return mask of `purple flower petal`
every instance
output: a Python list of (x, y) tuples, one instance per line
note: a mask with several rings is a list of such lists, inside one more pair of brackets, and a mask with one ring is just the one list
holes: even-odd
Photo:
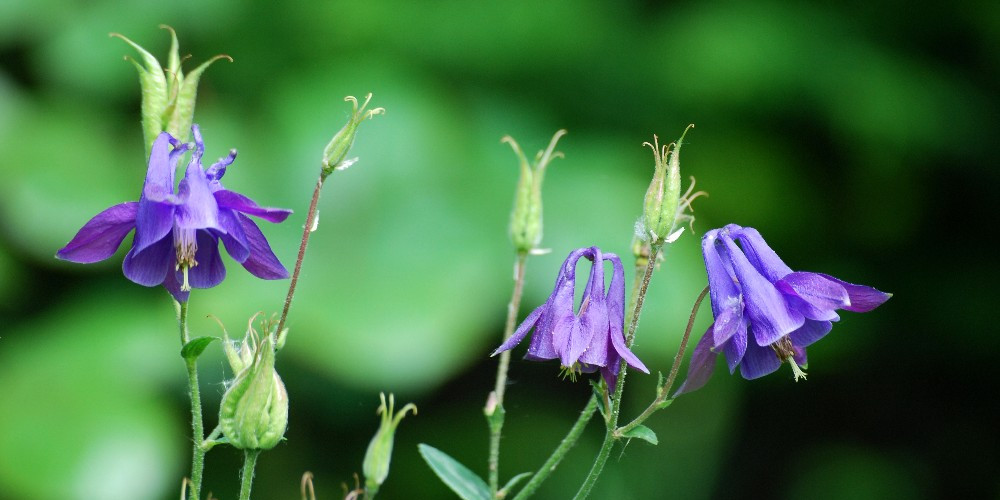
[(194, 257), (198, 264), (188, 270), (189, 284), (195, 288), (211, 288), (222, 282), (227, 274), (218, 248), (218, 240), (207, 231), (202, 230), (196, 232), (197, 249)]
[(113, 255), (129, 232), (135, 227), (135, 220), (138, 209), (138, 202), (128, 202), (115, 205), (99, 213), (86, 223), (68, 244), (57, 252), (56, 256), (61, 259), (79, 263), (92, 263), (107, 259)]
[(206, 175), (210, 182), (210, 184), (214, 191), (217, 189), (222, 189), (221, 183), (219, 182), (225, 174), (227, 167), (235, 161), (238, 152), (232, 148), (227, 156), (220, 159), (206, 170)]
[(717, 353), (712, 351), (712, 344), (714, 343), (713, 332), (713, 325), (710, 325), (693, 350), (688, 368), (687, 377), (680, 387), (672, 397), (675, 398), (682, 394), (689, 393), (699, 389), (705, 385), (713, 374)]
[(742, 245), (743, 252), (752, 265), (769, 281), (773, 283), (793, 271), (778, 256), (765, 241), (756, 229), (749, 227), (741, 227), (729, 224), (725, 229), (734, 228), (739, 229), (732, 231), (732, 236), (738, 239)]
[(725, 236), (721, 238), (729, 252), (737, 278), (742, 286), (746, 314), (750, 320), (750, 327), (758, 346), (766, 346), (776, 341), (783, 336), (799, 328), (805, 319), (802, 314), (789, 308), (779, 290), (754, 268), (730, 237)]
[(816, 273), (804, 272), (794, 272), (787, 275), (775, 283), (778, 289), (787, 294), (800, 298), (809, 304), (820, 310), (832, 311), (838, 309), (842, 309), (850, 305), (850, 300), (846, 288)]
[(759, 346), (754, 342), (748, 342), (746, 352), (740, 365), (741, 374), (744, 378), (749, 380), (758, 378), (774, 372), (781, 366), (782, 362), (777, 356), (775, 352), (772, 348)]
[(175, 261), (175, 255), (172, 238), (168, 236), (138, 252), (134, 245), (123, 261), (123, 273), (130, 280), (138, 284), (149, 287), (156, 286), (162, 283), (167, 274), (168, 269), (171, 269)]
[(284, 267), (271, 250), (267, 241), (256, 224), (247, 217), (241, 214), (237, 214), (250, 248), (250, 254), (242, 264), (245, 269), (255, 276), (264, 279), (284, 279), (289, 277), (288, 271)]
[(725, 343), (736, 331), (743, 318), (743, 306), (741, 293), (726, 262), (727, 251), (717, 238), (720, 230), (711, 230), (702, 237), (702, 251), (710, 287), (710, 296), (713, 315), (715, 319), (713, 332), (714, 346), (718, 347)]
[(495, 356), (500, 353), (511, 349), (522, 341), (529, 331), (534, 328), (545, 306), (544, 305), (537, 308), (528, 315), (517, 328), (513, 334), (499, 347), (490, 356)]
[(176, 301), (181, 302), (187, 302), (190, 294), (190, 291), (181, 291), (181, 283), (177, 278), (174, 269), (174, 263), (171, 262), (165, 276), (163, 283), (164, 288), (171, 294)]
[[(187, 144), (182, 144), (164, 131), (157, 137), (152, 147), (145, 181), (136, 216), (136, 229), (133, 250), (138, 253), (161, 240), (172, 230), (174, 223), (175, 206), (181, 202), (174, 194), (174, 175), (177, 163), (187, 148)], [(169, 146), (175, 146), (172, 151), (168, 151)]]
[(747, 343), (748, 325), (745, 317), (740, 322), (734, 334), (730, 338), (728, 342), (721, 346), (722, 350), (725, 355), (729, 369), (731, 375), (734, 373), (737, 365), (741, 362), (745, 354), (747, 347)]
[(814, 343), (822, 338), (832, 330), (832, 323), (828, 321), (820, 321), (806, 320), (802, 327), (790, 333), (789, 336), (794, 346), (806, 347)]
[(249, 242), (240, 222), (236, 212), (229, 209), (219, 209), (219, 223), (224, 231), (215, 233), (222, 241), (227, 251), (232, 258), (238, 262), (244, 263), (251, 253)]
[(260, 207), (253, 200), (241, 194), (223, 189), (214, 192), (215, 198), (220, 208), (226, 208), (234, 210), (250, 215), (256, 216), (273, 223), (279, 223), (285, 220), (292, 212), (292, 210)]
[(845, 288), (848, 294), (850, 302), (849, 306), (844, 307), (845, 310), (856, 312), (868, 312), (874, 309), (888, 300), (892, 295), (867, 286), (852, 284), (825, 274), (817, 273), (821, 276), (841, 285)]
[[(609, 298), (609, 304), (614, 304), (612, 308), (609, 305), (610, 328), (609, 335), (614, 351), (630, 365), (648, 374), (650, 370), (626, 347), (622, 326), (624, 322), (624, 270), (621, 262), (617, 255), (609, 253), (604, 255), (613, 263), (613, 274), (608, 293), (608, 297), (614, 297), (613, 301)], [(618, 364), (616, 360), (610, 364)]]
[(177, 227), (184, 229), (213, 229), (222, 230), (218, 220), (218, 205), (210, 189), (207, 178), (199, 163), (197, 163), (192, 155), (192, 160), (188, 165), (185, 176), (179, 186), (178, 197), (184, 202), (176, 208), (175, 221)]

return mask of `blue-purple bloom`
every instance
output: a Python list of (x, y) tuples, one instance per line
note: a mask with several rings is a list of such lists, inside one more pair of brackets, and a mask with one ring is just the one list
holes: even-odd
[(731, 374), (739, 365), (741, 375), (747, 379), (753, 379), (775, 372), (785, 360), (790, 363), (796, 379), (806, 377), (801, 368), (807, 363), (806, 347), (824, 337), (832, 329), (832, 322), (840, 321), (836, 309), (868, 313), (892, 296), (867, 286), (851, 284), (825, 274), (808, 272), (793, 272), (766, 243), (756, 229), (731, 224), (708, 232), (702, 238), (702, 249), (707, 271), (714, 322), (707, 330), (693, 351), (687, 379), (675, 395), (693, 391), (703, 386), (710, 378), (718, 350), (724, 351)]
[(146, 178), (139, 201), (122, 203), (106, 209), (88, 221), (68, 244), (57, 252), (57, 258), (79, 263), (94, 263), (111, 257), (131, 230), (135, 229), (132, 247), (123, 261), (123, 273), (133, 282), (150, 287), (162, 284), (178, 301), (186, 301), (191, 288), (210, 288), (222, 282), (226, 273), (218, 247), (220, 239), (230, 255), (252, 274), (263, 279), (284, 279), (289, 274), (273, 253), (257, 225), (244, 214), (253, 215), (274, 223), (285, 221), (291, 210), (260, 207), (246, 196), (223, 188), (220, 180), (237, 155), (235, 150), (205, 170), (201, 162), (205, 147), (198, 126), (192, 127), (195, 147), (183, 178), (174, 192), (175, 166), (190, 144), (182, 143), (166, 132), (159, 134), (152, 147)]
[[(624, 270), (619, 257), (612, 253), (602, 253), (598, 247), (575, 249), (565, 260), (557, 277), (554, 290), (546, 302), (528, 315), (511, 337), (496, 350), (493, 355), (511, 349), (523, 340), (529, 331), (535, 329), (525, 359), (540, 360), (559, 359), (562, 366), (574, 371), (593, 372), (599, 368), (609, 387), (614, 388), (622, 358), (632, 366), (646, 373), (649, 369), (627, 348), (623, 334), (624, 312)], [(593, 263), (578, 313), (574, 311), (575, 268), (581, 257), (585, 257)], [(609, 289), (605, 295), (603, 260), (612, 262), (613, 273)]]

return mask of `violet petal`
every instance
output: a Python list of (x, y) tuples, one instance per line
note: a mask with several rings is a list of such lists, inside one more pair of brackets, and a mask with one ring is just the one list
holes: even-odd
[(722, 238), (729, 252), (737, 278), (741, 284), (744, 296), (745, 311), (750, 321), (750, 327), (758, 346), (766, 346), (801, 326), (805, 319), (802, 314), (789, 308), (779, 290), (753, 267), (731, 238), (724, 236)]
[(113, 255), (129, 232), (135, 227), (135, 220), (138, 209), (138, 202), (126, 202), (111, 207), (99, 213), (87, 222), (67, 245), (58, 251), (56, 256), (61, 259), (79, 263), (92, 263), (104, 260)]
[(123, 273), (130, 280), (138, 284), (149, 287), (158, 285), (163, 282), (168, 270), (172, 268), (175, 258), (175, 254), (172, 237), (168, 236), (138, 252), (135, 245), (128, 253), (123, 260)]
[(292, 212), (292, 210), (260, 207), (251, 199), (241, 194), (228, 190), (222, 189), (214, 192), (214, 196), (220, 208), (226, 208), (234, 210), (250, 215), (256, 216), (273, 223), (279, 223), (285, 220)]
[(790, 333), (789, 336), (794, 346), (798, 346), (805, 347), (810, 345), (821, 339), (832, 330), (832, 323), (828, 321), (820, 321), (806, 320), (802, 327)]
[(845, 288), (848, 294), (850, 302), (849, 306), (844, 307), (845, 310), (856, 312), (869, 312), (887, 301), (892, 295), (867, 286), (849, 283), (829, 275), (818, 273), (821, 276), (841, 285)]
[(741, 374), (744, 378), (749, 380), (758, 378), (774, 372), (779, 368), (782, 363), (772, 348), (759, 346), (754, 342), (748, 342), (746, 352), (740, 365)]
[(710, 325), (693, 350), (688, 368), (687, 376), (685, 380), (672, 397), (675, 398), (682, 394), (689, 393), (699, 389), (707, 383), (713, 374), (717, 353), (712, 351), (712, 344), (714, 343), (713, 334), (714, 327)]
[(218, 240), (207, 231), (201, 230), (196, 232), (197, 249), (195, 255), (195, 259), (198, 264), (188, 270), (189, 284), (195, 288), (211, 288), (222, 282), (227, 274), (218, 247)]
[(236, 214), (243, 229), (250, 247), (250, 254), (242, 264), (245, 269), (255, 276), (264, 279), (284, 279), (289, 277), (288, 271), (284, 267), (271, 250), (269, 244), (256, 224), (247, 217), (241, 214)]

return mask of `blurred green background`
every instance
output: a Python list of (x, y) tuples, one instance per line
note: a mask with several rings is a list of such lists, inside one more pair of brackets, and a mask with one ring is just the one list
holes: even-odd
[[(611, 460), (593, 498), (887, 498), (996, 497), (1000, 492), (995, 371), (989, 369), (1000, 343), (990, 311), (997, 305), (995, 251), (986, 244), (996, 217), (990, 193), (996, 184), (1000, 3), (821, 2), (817, 3), (516, 1), (471, 7), (462, 1), (289, 3), (217, 1), (134, 2), (6, 0), (0, 4), (0, 358), (0, 499), (175, 499), (189, 466), (188, 401), (173, 314), (166, 292), (131, 284), (119, 272), (124, 250), (104, 263), (82, 267), (52, 258), (86, 220), (111, 204), (137, 198), (145, 172), (135, 69), (121, 58), (133, 50), (107, 33), (120, 32), (163, 58), (170, 40), (160, 23), (176, 28), (189, 67), (222, 52), (236, 61), (215, 63), (202, 78), (197, 113), (211, 159), (240, 150), (226, 184), (264, 204), (297, 210), (286, 224), (262, 226), (278, 256), (291, 267), (322, 148), (349, 115), (343, 96), (370, 93), (388, 112), (362, 127), (353, 153), (361, 162), (328, 182), (278, 367), (292, 398), (288, 440), (260, 459), (254, 498), (297, 498), (300, 474), (313, 470), (321, 498), (340, 498), (342, 482), (352, 483), (375, 425), (379, 390), (420, 407), (400, 428), (384, 498), (449, 498), (417, 454), (416, 443), (428, 441), (485, 476), (487, 430), (480, 414), (496, 368), (488, 353), (498, 344), (510, 290), (513, 255), (505, 233), (518, 164), (499, 137), (511, 133), (531, 155), (559, 128), (569, 129), (545, 183), (545, 246), (553, 252), (530, 260), (522, 316), (547, 297), (559, 263), (570, 249), (595, 244), (625, 256), (653, 162), (643, 143), (655, 133), (668, 142), (693, 122), (682, 165), (712, 197), (697, 201), (696, 233), (731, 222), (756, 227), (793, 269), (822, 271), (897, 294), (870, 315), (845, 314), (828, 339), (810, 349), (810, 380), (795, 384), (786, 370), (752, 383), (723, 374), (649, 421), (661, 444), (634, 443)], [(521, 348), (512, 365), (501, 477), (535, 469), (561, 437), (590, 393), (587, 384), (558, 380), (557, 365), (521, 362)], [(697, 238), (687, 235), (673, 246), (651, 286), (635, 350), (653, 370), (667, 371), (691, 304), (705, 282)], [(192, 295), (193, 334), (219, 335), (212, 313), (238, 334), (253, 312), (279, 310), (287, 283), (257, 281), (230, 260), (224, 285)], [(584, 476), (603, 435), (596, 421), (538, 497), (568, 498)], [(205, 489), (223, 500), (236, 498), (240, 453), (221, 446), (208, 455)], [(227, 371), (217, 343), (200, 361), (208, 427), (212, 428)], [(624, 411), (633, 416), (652, 398), (655, 377), (630, 376)], [(696, 333), (711, 321), (704, 306)]]

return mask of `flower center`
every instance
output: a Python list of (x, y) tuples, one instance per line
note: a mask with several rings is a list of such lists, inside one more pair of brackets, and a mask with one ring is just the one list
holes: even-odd
[(180, 229), (175, 227), (173, 232), (176, 255), (176, 265), (175, 269), (182, 271), (183, 275), (183, 281), (181, 285), (181, 291), (190, 291), (191, 287), (189, 283), (188, 274), (189, 269), (198, 265), (198, 263), (195, 259), (197, 248), (195, 229)]
[(571, 367), (561, 366), (560, 369), (560, 375), (562, 379), (570, 378), (571, 382), (576, 382), (577, 376), (582, 374), (582, 368), (579, 362), (575, 362)]
[(780, 360), (788, 362), (792, 367), (794, 379), (797, 382), (800, 378), (805, 380), (807, 375), (796, 362), (794, 358), (795, 353), (794, 351), (792, 342), (789, 337), (786, 335), (771, 345), (777, 356)]

